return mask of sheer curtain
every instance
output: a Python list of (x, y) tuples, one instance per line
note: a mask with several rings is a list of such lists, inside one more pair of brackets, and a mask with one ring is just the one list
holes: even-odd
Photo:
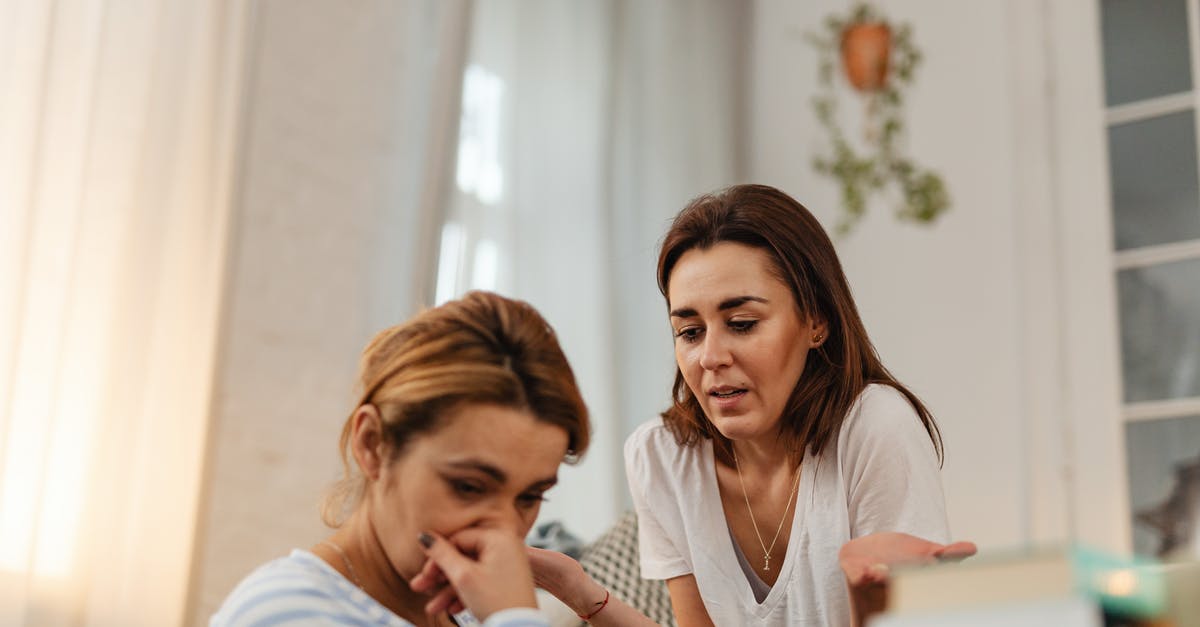
[(242, 20), (240, 4), (232, 1), (152, 0), (9, 0), (0, 7), (0, 625), (163, 625), (179, 623), (183, 615), (196, 514), (228, 216)]
[(592, 449), (580, 467), (565, 469), (543, 512), (543, 519), (561, 519), (570, 530), (591, 539), (611, 524), (627, 503), (621, 447), (625, 434), (666, 407), (673, 370), (672, 346), (665, 310), (654, 279), (656, 245), (671, 218), (692, 196), (736, 181), (741, 167), (744, 56), (749, 5), (717, 1), (609, 2), (561, 2), (554, 0), (496, 0), (477, 3), (463, 94), (456, 183), (442, 236), (437, 295), (439, 302), (472, 287), (498, 290), (530, 301), (544, 313), (557, 330), (592, 411), (595, 430)]

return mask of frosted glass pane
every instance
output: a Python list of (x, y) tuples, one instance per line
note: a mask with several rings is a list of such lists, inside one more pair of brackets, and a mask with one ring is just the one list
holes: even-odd
[(1195, 125), (1193, 112), (1188, 111), (1116, 126), (1109, 128), (1110, 158), (1115, 245), (1118, 250), (1196, 238), (1200, 236), (1200, 195), (1198, 191)]
[(1103, 43), (1106, 85), (1106, 101), (1110, 106), (1190, 90), (1192, 86), (1189, 61), (1186, 4), (1186, 0), (1103, 0), (1102, 5)]
[(1200, 396), (1200, 259), (1120, 271), (1118, 275), (1121, 337), (1125, 401), (1131, 402)]
[[(1183, 503), (1169, 504), (1173, 493), (1187, 494), (1189, 490), (1200, 490), (1200, 417), (1192, 417), (1129, 423), (1126, 428), (1130, 505), (1133, 515), (1133, 542), (1135, 552), (1142, 555), (1158, 555), (1163, 548), (1170, 549), (1173, 539), (1181, 540), (1197, 528), (1197, 503), (1182, 499)], [(1174, 552), (1184, 551), (1184, 546), (1176, 545)]]

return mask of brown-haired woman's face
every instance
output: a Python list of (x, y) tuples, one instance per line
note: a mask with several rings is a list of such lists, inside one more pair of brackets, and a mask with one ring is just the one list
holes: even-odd
[(529, 411), (487, 404), (469, 404), (458, 408), (442, 418), (442, 424), (431, 432), (417, 436), (407, 444), (399, 457), (383, 465), (378, 479), (371, 484), (371, 521), (393, 567), (406, 578), (415, 575), (425, 561), (415, 540), (421, 532), (431, 531), (451, 538), (456, 532), (473, 527), (502, 528), (523, 539), (536, 519), (545, 492), (556, 483), (558, 467), (567, 453), (568, 435), (563, 428), (538, 420)]
[(765, 250), (732, 242), (720, 242), (707, 249), (692, 248), (680, 257), (671, 274), (668, 286), (670, 320), (675, 336), (675, 359), (686, 383), (710, 421), (726, 437), (737, 441), (776, 434), (784, 407), (804, 369), (808, 352), (824, 340), (824, 324), (802, 320), (790, 289), (771, 271), (771, 259)]

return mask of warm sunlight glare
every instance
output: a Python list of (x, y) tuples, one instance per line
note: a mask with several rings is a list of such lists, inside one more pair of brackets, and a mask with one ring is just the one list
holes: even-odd
[(461, 226), (448, 221), (443, 227), (439, 255), (435, 304), (442, 304), (453, 298), (456, 294), (459, 269), (463, 252), (464, 235)]
[[(7, 405), (0, 408), (8, 422), (0, 473), (0, 571), (34, 573), (41, 576), (64, 576), (71, 571), (76, 546), (85, 467), (87, 463), (101, 374), (93, 363), (98, 352), (95, 313), (107, 309), (90, 297), (88, 288), (72, 290), (72, 243), (78, 235), (74, 229), (77, 198), (51, 192), (44, 197), (46, 210), (38, 212), (31, 225), (25, 282), (17, 318), (21, 323), (6, 358), (13, 364), (12, 386)], [(5, 273), (17, 272), (18, 268), (0, 268)], [(67, 311), (75, 311), (73, 321)]]
[(475, 247), (474, 266), (472, 276), (472, 289), (493, 290), (497, 289), (497, 281), (499, 261), (499, 248), (496, 243), (490, 240), (484, 239), (478, 242)]
[(456, 181), (459, 188), (464, 194), (472, 194), (484, 205), (495, 205), (502, 197), (504, 180), (500, 155), (502, 102), (505, 83), (498, 75), (482, 67), (472, 64), (464, 72), (459, 144), (456, 171)]

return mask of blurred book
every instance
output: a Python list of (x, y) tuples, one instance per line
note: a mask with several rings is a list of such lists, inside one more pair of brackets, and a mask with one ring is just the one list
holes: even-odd
[(1200, 561), (1181, 561), (1161, 565), (1160, 570), (1167, 586), (1168, 607), (1166, 617), (1172, 625), (1180, 627), (1191, 627), (1200, 626)]
[(1200, 626), (1193, 599), (1200, 597), (1200, 589), (1195, 585), (1199, 564), (1166, 565), (1140, 558), (1126, 558), (1091, 550), (1075, 548), (1022, 552), (976, 557), (960, 563), (895, 568), (887, 588), (885, 613), (868, 624), (872, 627), (896, 627), (912, 625), (978, 625), (986, 627), (1044, 625), (1061, 625), (1065, 627), (1099, 627), (1103, 625), (1155, 625), (1185, 627)]
[(921, 610), (905, 613), (891, 613), (880, 615), (869, 622), (869, 627), (1099, 627), (1104, 625), (1099, 608), (1096, 603), (1082, 596), (1075, 596), (1059, 599), (1032, 601), (1010, 602), (946, 610)]
[(992, 604), (1061, 599), (1075, 595), (1079, 588), (1071, 555), (1065, 551), (1042, 551), (1036, 552), (972, 558), (959, 563), (897, 569), (890, 582), (887, 594), (887, 609), (891, 612), (922, 612)]

